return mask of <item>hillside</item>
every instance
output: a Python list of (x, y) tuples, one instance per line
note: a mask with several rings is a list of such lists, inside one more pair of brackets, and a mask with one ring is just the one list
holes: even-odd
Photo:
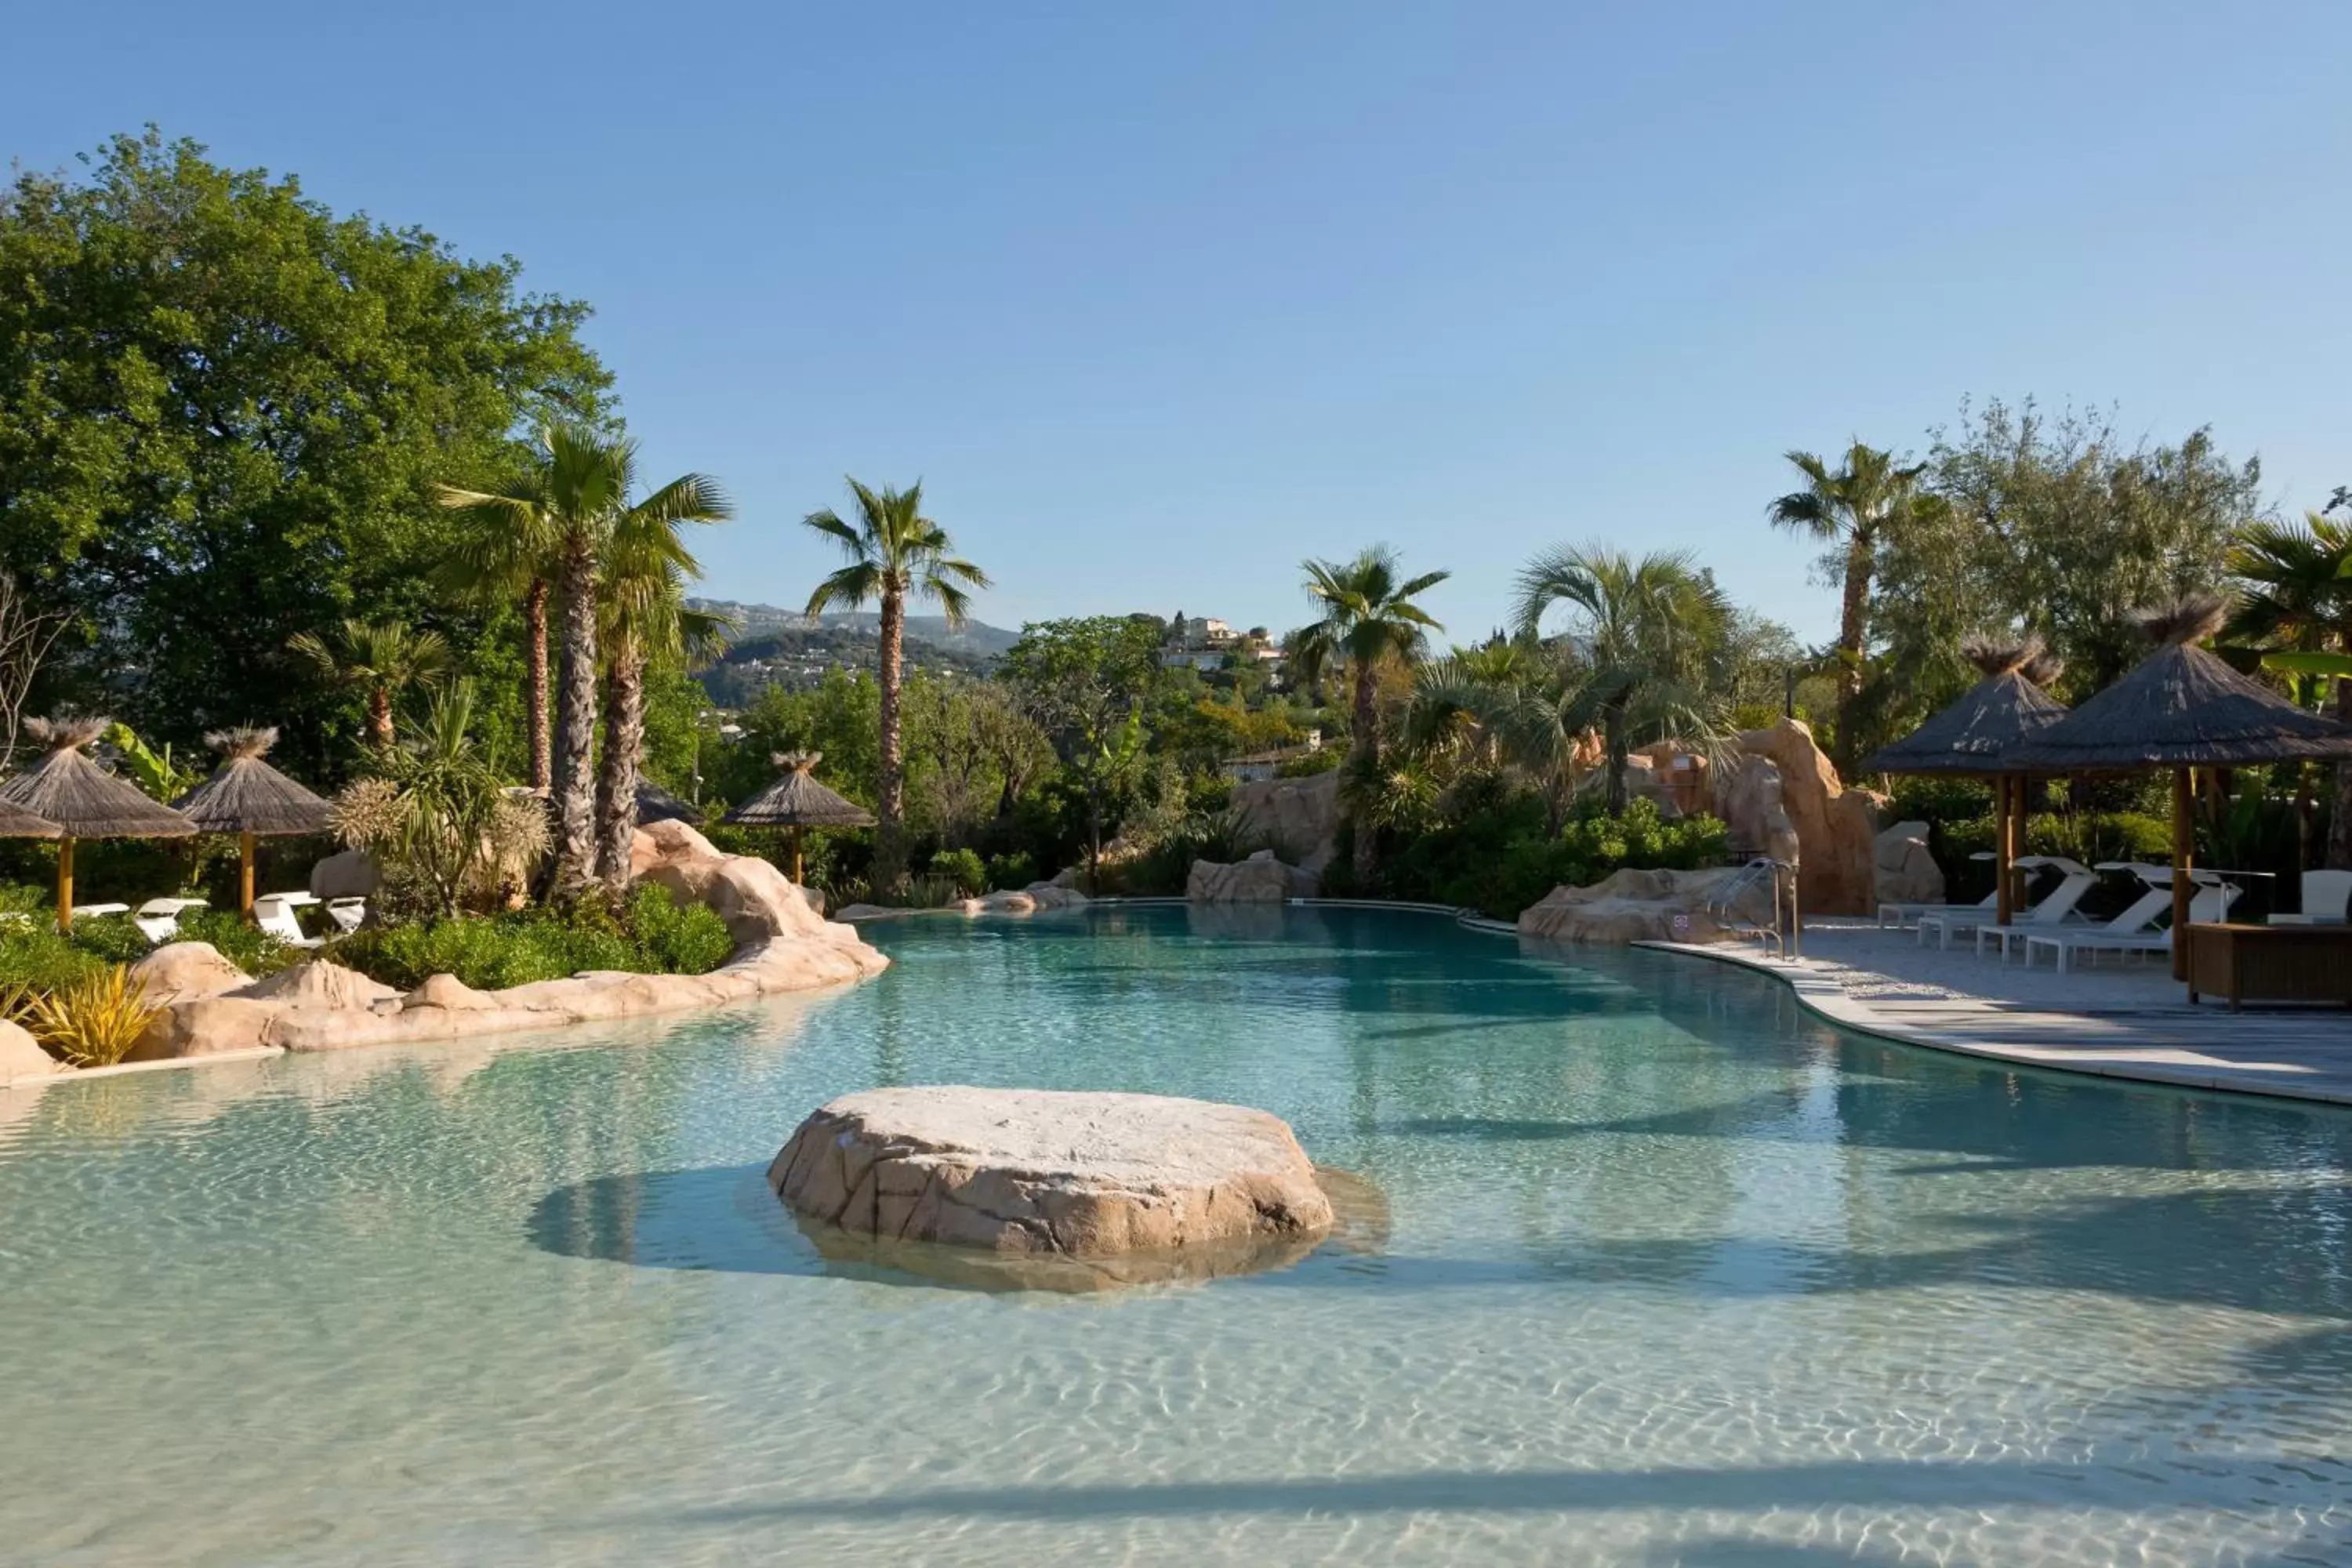
[[(772, 605), (710, 599), (689, 600), (696, 607), (730, 614), (740, 620), (739, 642), (782, 633), (804, 633), (818, 629), (862, 632), (871, 638), (878, 627), (878, 611), (830, 612), (814, 618), (794, 610)], [(909, 615), (905, 632), (908, 642), (990, 659), (999, 657), (1018, 640), (1019, 633), (976, 621), (951, 631), (941, 616)]]
[[(764, 686), (774, 685), (798, 689), (814, 687), (831, 667), (873, 670), (877, 656), (878, 616), (873, 612), (834, 613), (814, 618), (770, 605), (700, 599), (690, 601), (696, 607), (733, 615), (740, 626), (725, 657), (701, 678), (714, 703), (731, 708), (747, 705)], [(942, 616), (909, 616), (905, 656), (908, 673), (928, 668), (982, 677), (1019, 635), (977, 622), (950, 632)]]

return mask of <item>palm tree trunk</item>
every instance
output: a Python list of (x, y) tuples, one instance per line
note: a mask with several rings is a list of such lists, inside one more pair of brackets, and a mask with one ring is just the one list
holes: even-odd
[(530, 759), (530, 783), (532, 789), (545, 795), (551, 784), (551, 742), (549, 715), (549, 584), (543, 577), (533, 580), (526, 603), (528, 676), (528, 727)]
[[(1354, 675), (1353, 708), (1351, 721), (1351, 763), (1367, 793), (1377, 784), (1379, 765), (1376, 695), (1376, 668), (1369, 661), (1360, 661)], [(1359, 893), (1364, 893), (1377, 863), (1377, 828), (1364, 815), (1360, 813), (1354, 837), (1352, 862)]]
[(395, 736), (390, 689), (378, 683), (370, 689), (368, 723), (371, 743), (380, 754), (389, 755), (395, 742)]
[(592, 762), (594, 736), (598, 667), (594, 586), (595, 559), (592, 549), (581, 541), (567, 548), (563, 567), (562, 645), (552, 787), (556, 807), (555, 885), (561, 890), (573, 890), (593, 879), (594, 861), (594, 783)]
[(1625, 778), (1629, 750), (1624, 731), (1624, 709), (1621, 703), (1612, 703), (1603, 711), (1605, 765), (1608, 771), (1605, 782), (1607, 808), (1612, 816), (1622, 816), (1628, 805)]
[(636, 816), (636, 794), (644, 733), (644, 658), (634, 636), (625, 631), (615, 637), (606, 687), (604, 744), (601, 761), (597, 814), (597, 868), (600, 879), (616, 892), (625, 889), (629, 878)]
[(880, 689), (879, 698), (880, 753), (878, 787), (877, 858), (872, 885), (877, 893), (896, 886), (903, 871), (903, 757), (900, 714), (904, 609), (902, 590), (887, 586), (881, 596), (878, 630)]
[(1868, 599), (1874, 561), (1872, 534), (1858, 530), (1853, 536), (1843, 576), (1839, 655), (1837, 731), (1832, 748), (1832, 761), (1843, 775), (1853, 757), (1853, 732), (1856, 718), (1856, 700), (1860, 694)]

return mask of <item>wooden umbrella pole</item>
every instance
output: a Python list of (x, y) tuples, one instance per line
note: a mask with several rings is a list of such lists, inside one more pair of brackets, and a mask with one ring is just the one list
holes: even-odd
[(70, 927), (73, 900), (75, 839), (69, 836), (62, 838), (59, 843), (57, 900), (57, 923), (59, 931), (64, 931)]
[(796, 823), (793, 826), (793, 880), (796, 886), (804, 886), (803, 843), (803, 826)]
[(2013, 911), (2011, 822), (2011, 779), (2003, 773), (1994, 780), (1996, 800), (1994, 855), (1997, 884), (1996, 910), (1997, 924), (2005, 927), (2011, 923)]
[(2193, 770), (2183, 768), (2175, 770), (2173, 795), (2172, 895), (2172, 962), (2174, 979), (2186, 981), (2188, 974), (2188, 932), (2191, 891), (2189, 876), (2193, 858)]
[(240, 834), (240, 873), (239, 892), (241, 915), (248, 924), (254, 921), (255, 889), (255, 865), (257, 847), (256, 834), (247, 831)]

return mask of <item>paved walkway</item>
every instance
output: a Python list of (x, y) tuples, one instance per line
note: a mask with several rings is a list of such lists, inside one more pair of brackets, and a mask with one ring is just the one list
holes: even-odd
[(2172, 1084), (2352, 1104), (2352, 1015), (2339, 1008), (2283, 1008), (2231, 1013), (2216, 1003), (2191, 1007), (2162, 960), (2115, 963), (2059, 976), (2046, 962), (2033, 971), (1957, 946), (1948, 952), (1917, 945), (1914, 935), (1857, 922), (1819, 921), (1807, 924), (1804, 958), (1786, 963), (1762, 955), (1752, 945), (1640, 944), (1738, 964), (1782, 979), (1808, 1009), (1841, 1026), (1906, 1043), (2040, 1067)]

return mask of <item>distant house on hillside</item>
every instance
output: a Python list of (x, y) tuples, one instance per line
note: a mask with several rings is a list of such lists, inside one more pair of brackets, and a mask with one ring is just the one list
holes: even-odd
[(1307, 731), (1304, 742), (1298, 745), (1225, 759), (1221, 764), (1221, 772), (1234, 784), (1263, 782), (1276, 777), (1282, 765), (1319, 752), (1323, 741), (1320, 728)]
[(1279, 662), (1282, 654), (1273, 644), (1269, 629), (1261, 626), (1237, 633), (1228, 623), (1214, 617), (1188, 617), (1181, 616), (1172, 620), (1159, 658), (1164, 668), (1189, 666), (1205, 671), (1224, 668), (1242, 659), (1265, 668)]

